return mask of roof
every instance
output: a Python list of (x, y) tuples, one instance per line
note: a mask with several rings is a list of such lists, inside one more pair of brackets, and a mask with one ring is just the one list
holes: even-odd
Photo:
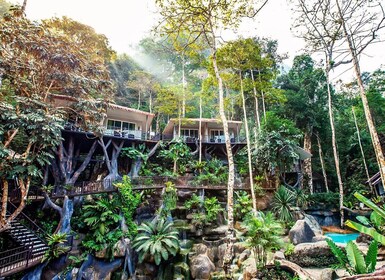
[(131, 108), (119, 105), (111, 103), (109, 103), (108, 106), (109, 107), (113, 109), (125, 110), (125, 111), (138, 113), (141, 114), (150, 116), (154, 117), (155, 115), (155, 114), (143, 111), (136, 109)]
[(368, 183), (372, 185), (375, 185), (381, 182), (381, 179), (380, 172), (378, 172), (370, 178), (367, 182)]
[[(136, 113), (150, 116), (154, 117), (155, 115), (155, 114), (143, 111), (136, 109), (131, 108), (119, 105), (112, 103), (108, 103), (108, 105), (107, 106), (112, 109), (124, 110), (125, 111), (132, 112)], [(54, 94), (50, 94), (49, 96), (54, 99), (61, 100), (65, 100), (75, 102), (78, 100), (74, 97), (66, 95)]]

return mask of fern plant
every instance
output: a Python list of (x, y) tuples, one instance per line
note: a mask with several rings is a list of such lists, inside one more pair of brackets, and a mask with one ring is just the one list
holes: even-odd
[(346, 246), (346, 253), (334, 243), (331, 239), (326, 239), (327, 242), (332, 252), (338, 261), (341, 268), (345, 268), (347, 272), (351, 275), (360, 274), (365, 274), (373, 272), (375, 269), (377, 259), (378, 249), (378, 243), (374, 240), (370, 245), (366, 256), (360, 251), (358, 247), (353, 241), (349, 241)]
[(173, 229), (173, 223), (167, 222), (161, 218), (156, 218), (150, 222), (145, 222), (141, 224), (138, 228), (138, 234), (133, 242), (133, 247), (139, 255), (139, 260), (140, 264), (146, 258), (150, 259), (151, 255), (153, 257), (156, 265), (158, 265), (162, 262), (162, 258), (164, 261), (168, 260), (171, 255), (174, 256), (176, 255), (180, 247), (179, 242), (179, 235), (178, 231)]

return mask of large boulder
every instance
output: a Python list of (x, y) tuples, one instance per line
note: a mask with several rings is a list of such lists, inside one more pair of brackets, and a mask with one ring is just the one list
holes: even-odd
[(190, 269), (192, 277), (196, 280), (206, 280), (210, 279), (210, 275), (214, 270), (215, 272), (215, 268), (214, 264), (207, 255), (208, 254), (201, 254), (193, 257), (192, 258), (190, 262)]
[(296, 245), (293, 254), (286, 256), (288, 260), (297, 264), (302, 267), (328, 267), (333, 264), (338, 263), (334, 255), (331, 251), (326, 241), (319, 241), (321, 242), (307, 243), (303, 243)]
[(305, 214), (304, 217), (305, 215), (304, 219), (306, 222), (310, 227), (313, 231), (316, 236), (318, 235), (322, 235), (323, 233), (323, 231), (321, 227), (315, 218), (311, 215)]
[(258, 271), (256, 265), (255, 259), (252, 256), (244, 261), (242, 265), (243, 269), (243, 280), (250, 280), (257, 277), (257, 273)]
[(290, 230), (289, 233), (289, 237), (291, 242), (295, 245), (302, 243), (312, 242), (312, 240), (315, 235), (314, 231), (311, 228), (308, 223), (304, 220), (298, 220)]

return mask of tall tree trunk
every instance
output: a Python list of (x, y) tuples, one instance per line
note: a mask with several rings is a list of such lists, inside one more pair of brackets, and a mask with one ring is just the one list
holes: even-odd
[(374, 123), (370, 110), (364, 87), (361, 75), (360, 64), (359, 66), (358, 56), (354, 43), (347, 29), (346, 23), (343, 17), (343, 14), (338, 0), (336, 0), (338, 10), (342, 24), (344, 35), (348, 44), (349, 49), (352, 59), (357, 81), (360, 91), (360, 95), (363, 105), (364, 111), (372, 142), (376, 157), (383, 186), (385, 186), (385, 158), (382, 150), (380, 141)]
[(152, 113), (152, 92), (150, 89), (149, 102), (149, 112)]
[(225, 141), (229, 169), (227, 191), (227, 208), (228, 224), (228, 228), (226, 236), (227, 242), (227, 247), (224, 256), (224, 267), (225, 271), (229, 271), (233, 256), (234, 232), (234, 211), (233, 207), (234, 202), (233, 198), (234, 194), (234, 183), (235, 171), (233, 157), (230, 140), (228, 125), (226, 116), (224, 108), (224, 95), (223, 82), (221, 77), (219, 71), (217, 64), (216, 51), (216, 47), (214, 44), (212, 58), (214, 71), (218, 82), (219, 100), (219, 112), (220, 116), (223, 126)]
[(183, 53), (182, 56), (182, 115), (183, 119), (185, 117), (186, 109), (186, 85), (185, 68), (185, 57)]
[(255, 101), (255, 114), (257, 122), (258, 131), (262, 130), (261, 129), (260, 119), (259, 110), (259, 103), (255, 83), (253, 71), (254, 70), (250, 69), (253, 85), (253, 90)]
[(253, 209), (255, 212), (257, 211), (256, 200), (255, 192), (254, 187), (252, 166), (251, 151), (251, 147), (249, 131), (247, 116), (246, 109), (246, 104), (243, 87), (242, 74), (240, 70), (239, 73), (241, 91), (242, 103), (244, 118), (244, 122), (246, 135), (247, 151), (248, 159), (249, 177), (249, 181), (251, 190), (252, 200)]
[(331, 61), (328, 55), (326, 55), (326, 67), (325, 72), (327, 85), (328, 101), (328, 107), (330, 123), (332, 135), (332, 145), (335, 164), (336, 169), (336, 173), (338, 181), (339, 189), (339, 204), (340, 214), (341, 218), (340, 225), (343, 229), (344, 225), (344, 212), (343, 208), (344, 194), (344, 189), (340, 170), (340, 166), (336, 140), (333, 114), (332, 101), (331, 90), (329, 81), (330, 65)]
[[(313, 187), (312, 168), (312, 162), (311, 157), (303, 160), (303, 170), (306, 177), (305, 183), (308, 185), (308, 189), (312, 195), (314, 191)], [(310, 153), (312, 152), (312, 142), (311, 140), (313, 128), (312, 127), (308, 125), (305, 132), (304, 137), (304, 150)]]
[(352, 111), (354, 120), (357, 133), (357, 136), (360, 149), (363, 161), (364, 167), (367, 177), (368, 181), (370, 178), (370, 177), (366, 161), (365, 156), (365, 155), (362, 144), (360, 135), (360, 131), (358, 125), (355, 112), (354, 109), (354, 107), (352, 107)]
[(223, 258), (223, 265), (225, 272), (230, 271), (231, 267), (231, 263), (233, 258), (234, 234), (234, 182), (235, 172), (233, 154), (230, 141), (229, 128), (225, 112), (224, 99), (223, 83), (222, 78), (220, 75), (217, 63), (217, 53), (215, 42), (212, 48), (213, 53), (212, 58), (215, 76), (218, 82), (219, 104), (219, 113), (223, 126), (223, 133), (225, 137), (226, 150), (227, 154), (227, 158), (229, 169), (229, 175), (227, 183), (227, 215), (228, 227), (226, 235), (227, 246)]
[[(265, 101), (264, 92), (261, 88), (261, 90), (262, 106), (264, 118), (264, 119), (266, 123), (266, 110)], [(258, 73), (259, 80), (261, 83), (261, 74), (259, 70)]]
[(324, 160), (323, 157), (322, 149), (320, 139), (318, 134), (316, 135), (318, 148), (320, 161), (321, 165), (322, 173), (324, 178), (324, 182), (326, 190), (326, 192), (329, 192), (329, 190), (327, 176), (325, 166)]
[(199, 163), (201, 163), (202, 159), (202, 141), (204, 136), (202, 134), (202, 115), (203, 111), (202, 106), (202, 96), (200, 92), (199, 99)]

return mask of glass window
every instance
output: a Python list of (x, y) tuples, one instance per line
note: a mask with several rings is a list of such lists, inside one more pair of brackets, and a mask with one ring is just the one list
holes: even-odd
[(193, 137), (197, 138), (198, 136), (198, 130), (196, 129), (181, 129), (181, 136), (189, 137)]

